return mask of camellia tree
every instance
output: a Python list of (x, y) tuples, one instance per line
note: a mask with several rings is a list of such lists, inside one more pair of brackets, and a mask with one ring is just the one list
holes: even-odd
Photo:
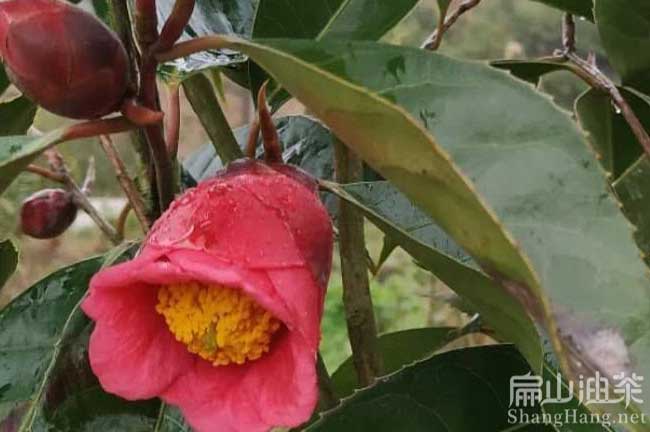
[[(79, 209), (87, 213), (116, 248), (50, 274), (0, 310), (0, 431), (265, 431), (275, 429), (317, 431), (650, 431), (650, 400), (642, 395), (644, 377), (650, 377), (650, 286), (645, 259), (650, 247), (650, 4), (645, 0), (539, 0), (565, 13), (557, 50), (538, 60), (475, 62), (435, 54), (448, 30), (481, 2), (440, 0), (437, 30), (419, 49), (377, 42), (417, 6), (419, 0), (94, 0), (94, 14), (62, 0), (6, 0), (0, 3), (1, 92), (13, 84), (23, 95), (0, 105), (0, 193), (22, 172), (37, 173), (59, 184), (58, 188), (37, 191), (21, 205), (21, 231), (35, 238), (56, 238), (72, 224)], [(368, 282), (369, 261), (364, 242), (364, 219), (385, 233), (384, 257), (399, 246), (457, 294), (461, 308), (475, 316), (466, 327), (412, 329), (378, 336)], [(96, 136), (110, 160), (130, 207), (146, 234), (139, 244), (123, 243), (123, 235), (87, 200), (94, 170), (81, 186), (74, 180), (56, 146), (62, 142)], [(319, 353), (320, 327), (335, 241), (341, 260), (345, 316), (353, 356), (329, 374)], [(221, 74), (249, 89), (257, 105), (256, 120), (237, 132), (229, 128), (210, 78)], [(590, 86), (577, 100), (573, 116), (536, 89), (542, 75), (564, 70)], [(181, 86), (212, 142), (186, 160), (178, 160)], [(580, 55), (576, 42), (574, 15), (597, 27), (615, 75), (602, 72), (594, 55)], [(110, 135), (129, 131), (143, 174), (130, 177)], [(44, 134), (29, 133), (37, 107), (79, 121)], [(10, 239), (0, 243), (0, 285), (16, 270), (17, 252)], [(453, 350), (444, 347), (468, 333), (486, 333), (499, 343)], [(292, 97), (304, 104), (312, 116), (272, 116)], [(164, 108), (159, 101), (159, 84), (172, 94)], [(48, 166), (34, 164), (42, 153)]]

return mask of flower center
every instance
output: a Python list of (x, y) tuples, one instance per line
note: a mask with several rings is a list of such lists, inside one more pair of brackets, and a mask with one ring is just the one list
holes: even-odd
[(280, 328), (280, 322), (240, 290), (218, 285), (203, 285), (196, 283), (187, 283), (162, 286), (159, 290), (156, 311), (164, 316), (168, 327), (177, 340), (187, 345), (189, 351), (211, 362), (214, 366), (227, 365), (233, 363), (239, 364), (258, 359), (269, 350), (273, 334)]

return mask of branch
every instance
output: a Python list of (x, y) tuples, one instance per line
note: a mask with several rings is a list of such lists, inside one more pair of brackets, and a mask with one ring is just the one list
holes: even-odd
[(121, 158), (110, 137), (104, 135), (100, 137), (100, 143), (103, 149), (114, 169), (117, 178), (127, 198), (139, 221), (145, 234), (151, 225), (147, 215), (145, 204), (136, 186), (128, 175), (125, 165)]
[(64, 183), (64, 178), (59, 174), (46, 168), (33, 164), (29, 164), (25, 169), (25, 171), (29, 172), (59, 183)]
[[(363, 216), (348, 203), (339, 198), (339, 216), (338, 220), (339, 234), (339, 241), (343, 287), (343, 299), (349, 338), (353, 354), (353, 360), (360, 386), (370, 385), (381, 372), (382, 362), (378, 349), (377, 332), (372, 300), (370, 292), (365, 250), (364, 223)], [(356, 182), (362, 179), (363, 166), (362, 161), (358, 158), (339, 140), (335, 140), (335, 160), (337, 181), (342, 184)]]
[(434, 51), (438, 49), (442, 40), (443, 35), (451, 28), (462, 15), (480, 4), (481, 0), (465, 0), (461, 5), (445, 18), (444, 22), (437, 28), (422, 46), (421, 48)]
[(241, 150), (216, 96), (212, 85), (208, 78), (201, 74), (196, 74), (183, 82), (183, 87), (185, 94), (193, 109), (207, 133), (216, 151), (224, 165), (234, 160), (242, 158), (243, 154)]
[(568, 14), (564, 15), (563, 30), (563, 51), (557, 56), (544, 59), (560, 63), (568, 63), (569, 70), (584, 81), (593, 88), (602, 92), (608, 94), (615, 106), (620, 110), (623, 117), (628, 124), (647, 156), (650, 157), (650, 136), (639, 119), (621, 93), (615, 83), (610, 80), (597, 66), (595, 62), (591, 62), (583, 59), (575, 53), (575, 25), (572, 15)]
[[(78, 207), (85, 211), (100, 229), (109, 239), (113, 244), (117, 245), (121, 243), (122, 239), (114, 228), (94, 207), (82, 189), (77, 184), (72, 177), (60, 153), (54, 149), (48, 149), (45, 153), (49, 163), (54, 171), (61, 175), (64, 181), (65, 186), (73, 196), (73, 200)], [(94, 169), (94, 163), (92, 160), (89, 164), (88, 174), (87, 178), (92, 177)], [(90, 181), (83, 183), (92, 183)]]
[[(145, 107), (155, 111), (159, 110), (158, 90), (156, 84), (156, 75), (157, 61), (152, 55), (152, 47), (158, 40), (156, 4), (155, 0), (135, 0), (135, 33), (142, 55), (139, 67), (140, 77), (139, 100)], [(151, 153), (155, 171), (155, 182), (158, 195), (160, 211), (166, 210), (173, 200), (175, 189), (173, 167), (161, 126), (156, 124), (145, 128), (145, 132)]]
[(151, 48), (153, 52), (164, 51), (172, 47), (173, 45), (181, 36), (185, 27), (189, 21), (195, 6), (195, 0), (176, 0), (172, 12), (165, 23), (157, 41)]

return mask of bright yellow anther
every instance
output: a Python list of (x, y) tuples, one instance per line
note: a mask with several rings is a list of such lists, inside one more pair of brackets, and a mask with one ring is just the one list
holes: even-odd
[(188, 283), (160, 287), (158, 294), (157, 312), (164, 316), (168, 327), (177, 340), (187, 345), (189, 351), (196, 354), (218, 366), (232, 363), (241, 364), (249, 360), (256, 360), (269, 350), (273, 335), (280, 327), (280, 322), (240, 290), (218, 285), (203, 285), (196, 283)]

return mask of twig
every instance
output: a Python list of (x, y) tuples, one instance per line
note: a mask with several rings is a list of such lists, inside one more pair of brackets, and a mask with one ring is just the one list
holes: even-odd
[(637, 140), (641, 145), (645, 153), (650, 157), (650, 136), (639, 119), (621, 93), (616, 85), (599, 69), (595, 63), (581, 58), (575, 51), (575, 26), (573, 18), (570, 14), (566, 14), (564, 18), (563, 33), (563, 51), (556, 56), (544, 59), (548, 61), (553, 61), (561, 63), (569, 62), (569, 70), (584, 81), (593, 88), (609, 95), (616, 107), (620, 110), (623, 117), (630, 127)]
[(145, 234), (151, 225), (151, 223), (148, 218), (144, 201), (137, 188), (127, 173), (125, 165), (121, 158), (110, 137), (104, 135), (100, 137), (100, 143), (103, 149), (114, 169), (117, 178), (128, 200), (136, 215)]
[(423, 45), (421, 48), (434, 51), (438, 48), (442, 40), (443, 35), (451, 28), (462, 15), (480, 4), (481, 0), (467, 0), (460, 4), (450, 15), (449, 13), (440, 27), (440, 24)]
[(319, 407), (320, 411), (325, 411), (335, 407), (338, 403), (338, 399), (334, 391), (330, 376), (320, 352), (319, 351), (317, 359), (317, 370), (319, 386), (319, 392), (320, 396), (319, 401)]
[(153, 52), (168, 50), (180, 37), (191, 16), (195, 6), (195, 0), (176, 0), (172, 12), (165, 23), (158, 39), (156, 42), (151, 48)]
[[(156, 84), (156, 75), (157, 61), (152, 54), (152, 46), (158, 41), (156, 6), (155, 0), (135, 0), (135, 33), (142, 55), (140, 63), (140, 83), (139, 100), (144, 106), (153, 110), (159, 110), (158, 90)], [(145, 132), (149, 145), (155, 169), (155, 182), (159, 200), (160, 212), (165, 211), (174, 198), (174, 189), (175, 191), (173, 168), (161, 126), (153, 125), (145, 128)]]
[(576, 40), (576, 31), (575, 22), (572, 14), (567, 14), (563, 15), (562, 36), (562, 44), (564, 49), (564, 53), (566, 54), (575, 52)]
[(201, 74), (197, 74), (184, 81), (183, 86), (184, 91), (187, 98), (209, 137), (224, 165), (232, 161), (243, 157), (243, 152), (239, 146), (226, 117), (215, 94), (212, 84), (207, 77)]
[(165, 137), (169, 154), (173, 160), (177, 157), (180, 135), (180, 119), (181, 115), (180, 102), (180, 88), (178, 84), (173, 84), (168, 87), (168, 100), (166, 117), (167, 121), (166, 126), (166, 132)]
[[(348, 333), (353, 355), (353, 361), (360, 386), (367, 386), (374, 382), (375, 377), (381, 375), (382, 363), (378, 348), (377, 331), (372, 299), (370, 293), (365, 251), (364, 222), (363, 216), (348, 203), (339, 198), (339, 217), (338, 221), (342, 279), (343, 285), (343, 301), (345, 310)], [(363, 167), (362, 161), (357, 157), (339, 140), (335, 140), (335, 160), (337, 181), (342, 184), (360, 181), (362, 177)]]
[[(60, 153), (54, 149), (48, 149), (45, 154), (52, 169), (63, 177), (65, 186), (72, 194), (76, 205), (87, 213), (104, 234), (108, 237), (111, 242), (116, 245), (121, 243), (122, 239), (114, 228), (93, 206), (86, 195), (73, 179)], [(90, 167), (89, 174), (92, 174), (92, 168)]]
[(48, 169), (34, 164), (31, 164), (26, 167), (25, 171), (29, 172), (59, 183), (64, 183), (63, 177), (57, 173)]

